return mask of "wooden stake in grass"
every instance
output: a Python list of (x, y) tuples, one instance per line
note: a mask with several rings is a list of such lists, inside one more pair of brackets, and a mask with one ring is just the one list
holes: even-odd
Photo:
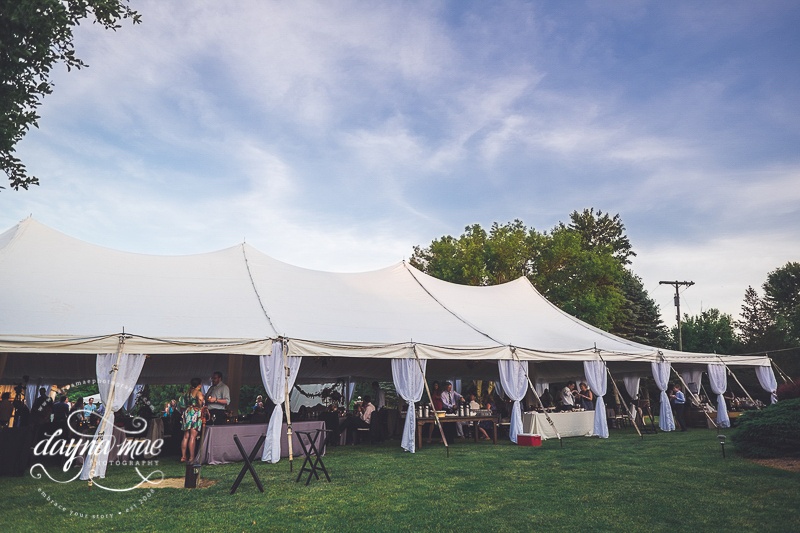
[(287, 356), (288, 352), (288, 345), (280, 338), (281, 346), (284, 364), (285, 374), (285, 405), (287, 425), (287, 434), (289, 457), (290, 472), (293, 472), (293, 455), (292, 428), (290, 402), (289, 385), (290, 374), (291, 372), (288, 366), (288, 360)]

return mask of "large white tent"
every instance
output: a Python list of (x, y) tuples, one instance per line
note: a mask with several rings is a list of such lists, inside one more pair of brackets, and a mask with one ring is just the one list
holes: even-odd
[[(634, 364), (668, 360), (675, 363), (746, 365), (769, 366), (767, 357), (740, 357), (666, 351), (627, 341), (591, 326), (559, 310), (539, 294), (526, 278), (491, 287), (462, 286), (435, 279), (403, 262), (376, 271), (360, 273), (333, 273), (308, 270), (280, 262), (245, 244), (210, 253), (184, 256), (157, 256), (128, 253), (97, 246), (69, 237), (30, 218), (0, 234), (0, 354), (5, 354), (4, 382), (16, 380), (22, 372), (48, 379), (92, 375), (95, 354), (117, 351), (120, 338), (124, 338), (125, 352), (150, 355), (142, 376), (152, 382), (184, 382), (200, 359), (209, 368), (223, 366), (227, 354), (269, 355), (272, 339), (285, 341), (289, 356), (314, 356), (318, 367), (301, 372), (301, 376), (320, 378), (386, 373), (389, 366), (374, 360), (419, 357), (452, 369), (452, 364), (470, 362), (463, 375), (488, 367), (480, 362), (509, 358), (543, 363), (594, 360)], [(359, 358), (348, 363), (341, 358)]]
[[(185, 256), (156, 256), (128, 253), (100, 247), (66, 236), (29, 218), (0, 235), (0, 379), (14, 382), (24, 374), (38, 383), (79, 380), (95, 376), (104, 402), (116, 411), (139, 383), (177, 383), (226, 367), (233, 374), (232, 405), (238, 405), (238, 384), (259, 376), (276, 409), (271, 418), (262, 460), (275, 462), (279, 459), (281, 406), (287, 390), (298, 378), (321, 381), (340, 377), (392, 377), (399, 395), (411, 406), (421, 398), (423, 377), (433, 375), (499, 377), (506, 395), (514, 401), (509, 434), (514, 442), (522, 424), (520, 405), (532, 377), (540, 383), (556, 377), (585, 375), (592, 389), (604, 392), (607, 363), (639, 374), (651, 367), (662, 395), (662, 419), (671, 421), (664, 392), (672, 363), (716, 367), (726, 365), (771, 366), (768, 357), (739, 357), (665, 351), (625, 340), (590, 326), (558, 309), (539, 294), (526, 278), (491, 287), (468, 287), (437, 280), (403, 262), (368, 273), (333, 273), (308, 270), (280, 262), (245, 244), (210, 253)], [(414, 415), (410, 407), (401, 446), (414, 452)], [(601, 397), (595, 415), (595, 433), (606, 438), (608, 433)], [(82, 479), (105, 476), (105, 467), (93, 461), (85, 466)], [(102, 438), (108, 422), (105, 418), (96, 438)]]

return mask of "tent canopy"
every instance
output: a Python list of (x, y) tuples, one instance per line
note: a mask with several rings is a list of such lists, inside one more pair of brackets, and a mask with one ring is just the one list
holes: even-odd
[[(204, 364), (213, 365), (222, 354), (269, 355), (272, 339), (287, 341), (289, 355), (317, 356), (320, 378), (347, 375), (344, 363), (330, 363), (327, 358), (385, 359), (414, 357), (477, 364), (483, 361), (514, 358), (547, 362), (595, 360), (602, 356), (606, 361), (649, 362), (664, 357), (674, 362), (702, 364), (719, 361), (721, 356), (666, 351), (627, 341), (591, 326), (559, 310), (538, 293), (525, 277), (498, 286), (470, 287), (437, 280), (403, 262), (375, 271), (359, 273), (334, 273), (309, 270), (280, 262), (245, 244), (209, 253), (181, 256), (156, 256), (123, 252), (93, 245), (70, 237), (28, 218), (0, 235), (0, 353), (23, 354), (28, 365), (38, 361), (59, 366), (48, 354), (64, 354), (64, 367), (74, 362), (93, 368), (93, 359), (79, 356), (116, 351), (122, 337), (127, 353), (147, 353), (162, 368), (184, 364), (185, 354), (205, 354)], [(724, 356), (727, 364), (769, 366), (769, 358)], [(13, 371), (16, 356), (4, 374)]]

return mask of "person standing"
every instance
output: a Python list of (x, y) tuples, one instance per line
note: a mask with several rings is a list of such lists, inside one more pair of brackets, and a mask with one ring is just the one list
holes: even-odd
[(84, 418), (87, 423), (90, 424), (96, 423), (96, 420), (92, 420), (92, 414), (96, 412), (97, 407), (94, 403), (94, 398), (89, 397), (87, 404), (84, 407)]
[(680, 384), (674, 384), (670, 396), (669, 396), (676, 423), (680, 426), (680, 431), (687, 431), (685, 420), (685, 406), (686, 402), (684, 393), (682, 392)]
[(230, 391), (228, 386), (222, 381), (223, 375), (221, 371), (215, 371), (212, 375), (212, 385), (208, 390), (206, 394), (206, 403), (210, 417), (209, 425), (220, 425), (227, 423), (227, 415), (226, 410), (230, 402)]
[(204, 396), (202, 391), (200, 378), (191, 378), (189, 390), (180, 398), (179, 406), (184, 409), (181, 424), (181, 428), (184, 432), (181, 447), (181, 462), (193, 463), (195, 459), (196, 442), (199, 431), (203, 428), (202, 409), (204, 402)]
[(574, 381), (570, 381), (561, 391), (561, 411), (570, 411), (574, 409), (575, 403), (575, 396), (577, 395), (576, 388), (576, 384)]
[(580, 404), (583, 409), (588, 410), (594, 410), (594, 396), (592, 391), (588, 388), (587, 384), (582, 382), (579, 387), (578, 398)]

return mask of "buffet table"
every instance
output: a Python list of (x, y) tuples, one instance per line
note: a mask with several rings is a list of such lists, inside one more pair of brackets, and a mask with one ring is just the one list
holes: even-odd
[[(595, 411), (579, 411), (577, 412), (570, 412), (548, 413), (556, 428), (561, 437), (586, 436), (592, 436), (593, 431)], [(523, 415), (523, 433), (528, 434), (536, 434), (541, 435), (543, 441), (549, 438), (557, 438), (556, 433), (548, 422), (544, 413), (538, 412), (525, 412)]]
[[(204, 427), (202, 438), (197, 454), (198, 462), (211, 465), (243, 461), (232, 437), (237, 434), (245, 450), (249, 453), (260, 437), (266, 433), (267, 424), (233, 424), (231, 425), (209, 426)], [(302, 456), (302, 448), (294, 431), (312, 431), (316, 429), (325, 429), (325, 423), (321, 421), (309, 421), (305, 422), (293, 422), (293, 452), (295, 456)], [(281, 431), (281, 457), (288, 457), (287, 425), (283, 423)], [(325, 433), (320, 433), (315, 444), (324, 456), (324, 443)], [(257, 457), (261, 457), (263, 446), (257, 452)]]

